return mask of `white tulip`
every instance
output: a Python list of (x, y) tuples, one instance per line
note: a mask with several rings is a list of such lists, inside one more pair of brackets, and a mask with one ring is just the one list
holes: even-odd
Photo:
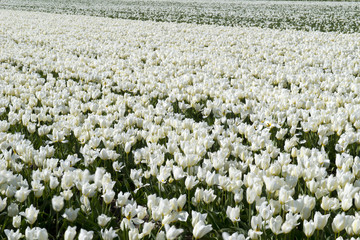
[(212, 227), (211, 224), (207, 225), (201, 220), (199, 220), (195, 225), (193, 229), (193, 235), (195, 239), (197, 239), (201, 238), (205, 235), (211, 231), (212, 231)]
[(57, 212), (61, 211), (64, 206), (64, 198), (61, 196), (54, 196), (52, 199), (52, 205), (53, 209)]
[(79, 240), (92, 240), (93, 238), (93, 236), (94, 232), (92, 231), (87, 231), (83, 229), (82, 230), (81, 228), (80, 233), (78, 237)]
[(37, 218), (39, 211), (40, 210), (38, 210), (32, 205), (29, 206), (31, 207), (26, 208), (25, 212), (21, 212), (19, 213), (20, 215), (25, 217), (27, 222), (31, 225), (34, 224), (37, 219)]
[(311, 237), (313, 234), (315, 230), (315, 225), (313, 221), (312, 220), (308, 222), (307, 220), (304, 220), (303, 225), (304, 232), (307, 237)]
[(323, 215), (319, 212), (317, 212), (319, 211), (315, 212), (314, 219), (314, 224), (316, 229), (319, 230), (324, 230), (322, 229), (326, 226), (329, 216), (330, 218), (330, 214)]
[(76, 230), (76, 226), (73, 227), (69, 226), (68, 226), (64, 234), (64, 240), (73, 240), (75, 237), (77, 233)]

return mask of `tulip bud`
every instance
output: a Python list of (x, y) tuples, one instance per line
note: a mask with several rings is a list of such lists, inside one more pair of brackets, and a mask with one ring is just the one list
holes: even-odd
[(61, 196), (54, 196), (52, 199), (52, 206), (54, 210), (58, 212), (61, 211), (64, 206), (64, 198)]

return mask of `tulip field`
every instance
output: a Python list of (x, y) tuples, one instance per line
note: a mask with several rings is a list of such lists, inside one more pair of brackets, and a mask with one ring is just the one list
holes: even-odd
[[(109, 0), (93, 5), (84, 0), (73, 4), (65, 1), (21, 1), (5, 0), (0, 3), (0, 239), (25, 240), (63, 239), (67, 240), (114, 239), (223, 239), (227, 240), (266, 239), (358, 239), (360, 235), (360, 34), (357, 23), (360, 18), (360, 3), (294, 2), (247, 2), (223, 0), (224, 6), (211, 0), (206, 12), (202, 6), (207, 2), (179, 1), (172, 6), (170, 0), (155, 0), (154, 6), (134, 11), (136, 4), (152, 5), (147, 2), (124, 1), (122, 12)], [(255, 13), (261, 8), (267, 14), (278, 17), (278, 23), (261, 18)], [(229, 10), (233, 1), (248, 17)], [(152, 9), (161, 8), (164, 15), (157, 16)], [(191, 7), (200, 9), (197, 13)]]
[(360, 32), (360, 7), (359, 0), (350, 1), (346, 0), (340, 2), (292, 1), (275, 1), (263, 0), (259, 1), (247, 0), (115, 0), (78, 0), (74, 1), (64, 0), (2, 0), (0, 3), (0, 8), (16, 10), (36, 11), (65, 14), (76, 14), (147, 21), (204, 24), (230, 26), (255, 27), (262, 27), (276, 29), (291, 29), (307, 31), (338, 32), (351, 33)]

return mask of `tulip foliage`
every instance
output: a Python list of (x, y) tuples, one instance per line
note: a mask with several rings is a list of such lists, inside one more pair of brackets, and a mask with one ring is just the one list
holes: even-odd
[(323, 239), (337, 237), (351, 238), (360, 236), (360, 65), (359, 33), (347, 34), (336, 32), (315, 32), (126, 20), (75, 15), (0, 10), (0, 238), (17, 239), (230, 239)]

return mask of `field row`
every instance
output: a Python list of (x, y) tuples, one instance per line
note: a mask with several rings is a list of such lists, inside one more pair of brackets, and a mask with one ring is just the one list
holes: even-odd
[(81, 239), (141, 239), (187, 239), (192, 238), (223, 239), (290, 239), (310, 237), (326, 238), (341, 235), (346, 238), (360, 235), (360, 218), (357, 211), (360, 207), (360, 130), (360, 63), (359, 34), (328, 33), (186, 24), (160, 23), (80, 16), (0, 10), (0, 228), (0, 237), (11, 236), (15, 239), (22, 234), (28, 239), (72, 239), (77, 235)]
[(83, 0), (72, 2), (65, 0), (56, 1), (44, 0), (33, 1), (19, 0), (2, 0), (0, 3), (0, 8), (31, 11), (41, 11), (53, 13), (72, 14), (77, 14), (115, 18), (139, 20), (147, 20), (163, 22), (191, 23), (202, 24), (211, 24), (229, 26), (256, 27), (279, 29), (291, 29), (309, 31), (336, 32), (351, 33), (360, 31), (359, 27), (360, 17), (360, 2), (313, 2), (309, 1), (303, 2), (292, 1), (288, 2), (280, 1), (240, 1), (232, 0), (210, 1), (201, 0), (195, 1), (187, 1), (165, 0), (145, 1), (125, 0), (127, 1), (97, 0), (93, 1)]

